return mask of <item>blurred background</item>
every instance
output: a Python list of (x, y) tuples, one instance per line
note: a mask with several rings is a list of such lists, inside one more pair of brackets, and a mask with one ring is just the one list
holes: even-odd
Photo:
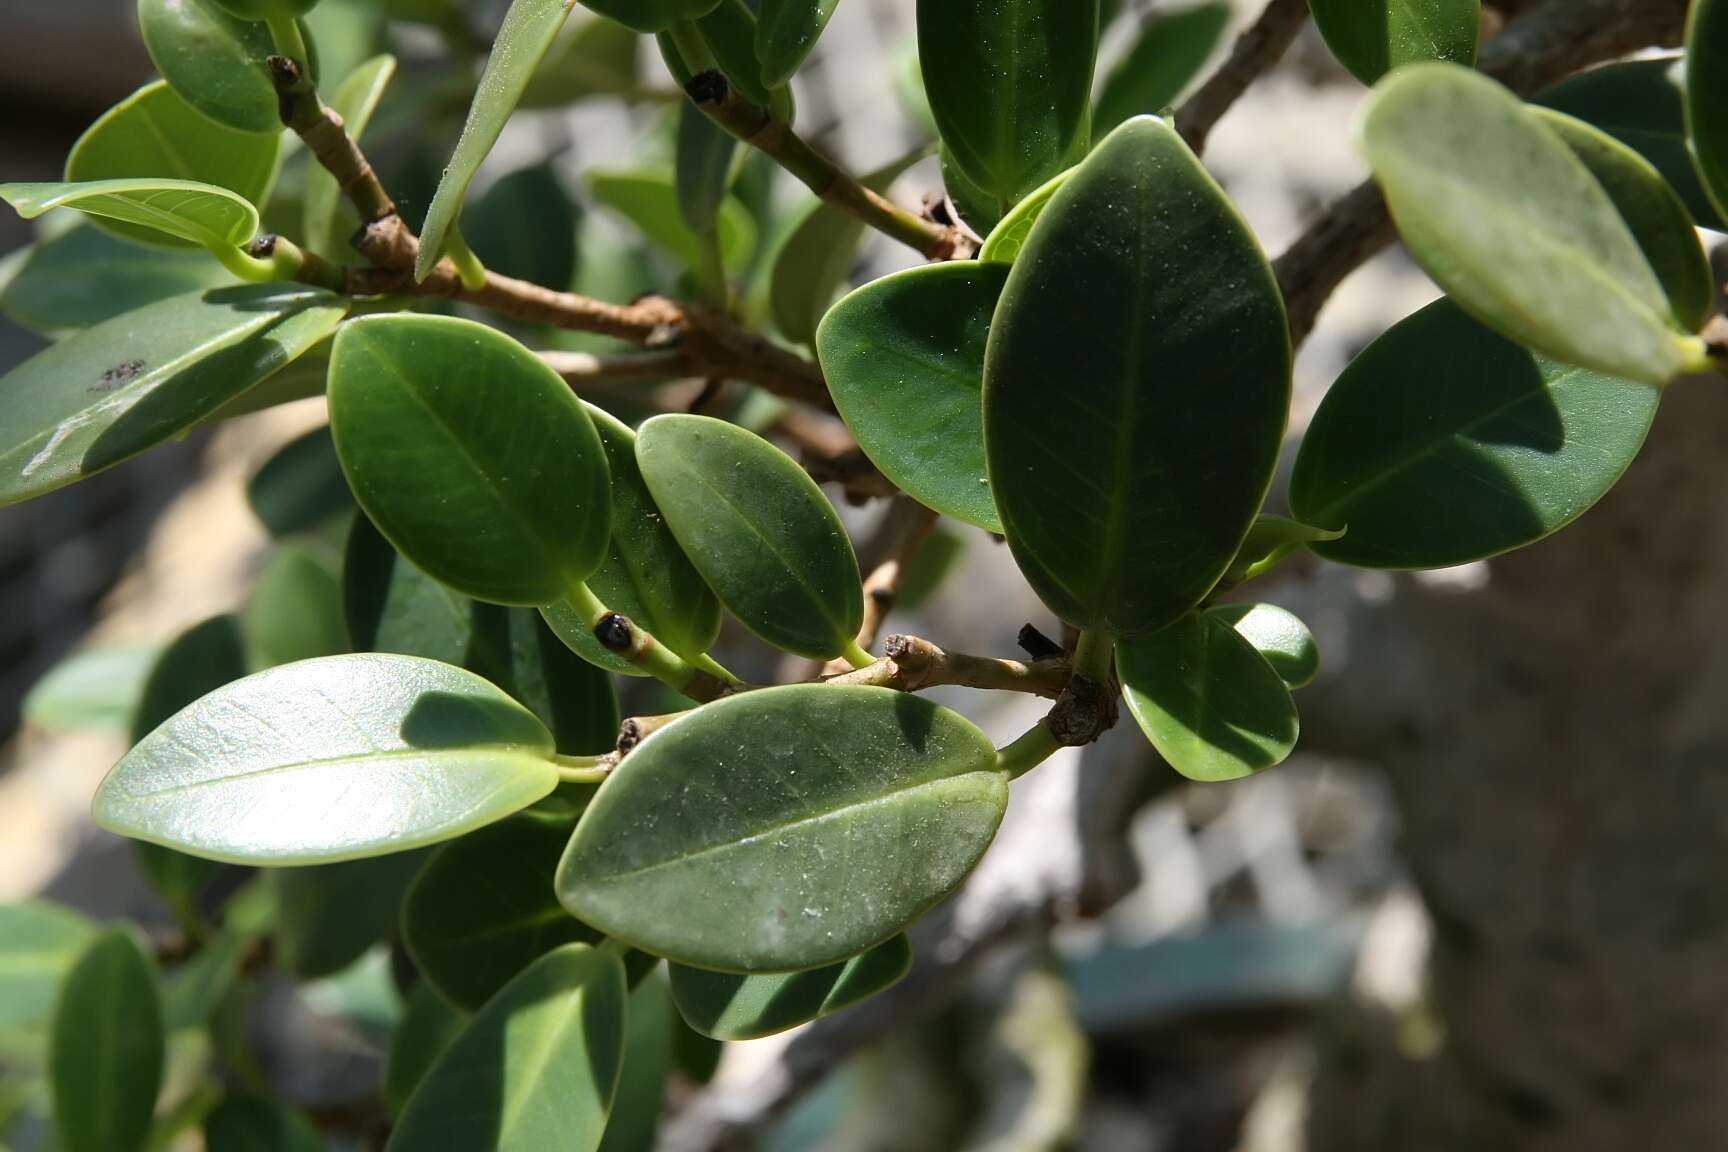
[[(1276, 1151), (1352, 1149), (1722, 1147), (1728, 1112), (1728, 793), (1724, 789), (1720, 591), (1728, 565), (1718, 489), (1728, 410), (1710, 382), (1686, 382), (1625, 485), (1579, 525), (1511, 560), (1407, 577), (1303, 565), (1256, 594), (1298, 611), (1317, 632), (1327, 671), (1300, 699), (1306, 732), (1288, 765), (1238, 784), (1186, 786), (1125, 725), (1085, 752), (1070, 751), (1021, 782), (1001, 840), (968, 888), (914, 936), (920, 965), (903, 987), (805, 1032), (730, 1047), (712, 1085), (675, 1084), (658, 1140), (666, 1148)], [(271, 544), (246, 499), (247, 482), (276, 450), (323, 419), (318, 399), (220, 424), (0, 517), (0, 901), (46, 895), (97, 915), (171, 925), (123, 844), (87, 823), (93, 787), (125, 747), (124, 721), (63, 723), (76, 680), (31, 698), (31, 685), (70, 654), (103, 700), (190, 623), (242, 605)], [(1309, 31), (1213, 134), (1205, 159), (1274, 255), (1366, 171), (1349, 146), (1351, 114), (1364, 94)], [(152, 74), (127, 0), (0, 4), (0, 177), (54, 180), (77, 133)], [(646, 287), (626, 230), (586, 193), (588, 172), (663, 158), (669, 102), (598, 97), (516, 116), (476, 188), (543, 166), (574, 199), (583, 281), (616, 299)], [(800, 129), (860, 173), (891, 163), (926, 136), (904, 94), (912, 64), (912, 0), (845, 0), (797, 84)], [(365, 962), (314, 986), (282, 989), (265, 1032), (272, 1077), (316, 1115), (365, 1107), (384, 1059), (378, 1028), (401, 1009)], [(932, 547), (947, 575), (928, 595), (909, 595), (888, 627), (966, 651), (1009, 654), (1021, 623), (1055, 630), (1000, 548), (983, 534), (945, 524)], [(442, 58), (447, 38), (405, 23), (391, 41), (409, 76), (386, 102), (367, 145), (411, 222), (422, 212), (466, 101), (412, 79), (417, 62)], [(1292, 441), (1336, 372), (1378, 332), (1436, 294), (1396, 250), (1365, 264), (1333, 299), (1301, 353)], [(953, 691), (941, 695), (998, 736), (1018, 732), (1038, 710)], [(1128, 0), (1103, 49), (1101, 75), (1133, 37), (1135, 21), (1182, 5)], [(44, 337), (0, 317), (0, 371), (45, 345)], [(927, 159), (894, 185), (902, 204), (940, 191), (940, 172)], [(907, 263), (888, 243), (865, 243), (854, 283)], [(462, 4), (461, 25), (483, 47), (504, 4)], [(672, 90), (649, 43), (640, 46), (640, 86), (653, 94)], [(764, 676), (763, 655), (732, 635), (726, 662)], [(0, 217), (0, 254), (30, 243), (32, 226)], [(869, 540), (881, 506), (847, 510), (858, 539)], [(1234, 0), (1233, 29), (1256, 18), (1259, 0)], [(799, 191), (781, 179), (768, 196), (791, 205)]]

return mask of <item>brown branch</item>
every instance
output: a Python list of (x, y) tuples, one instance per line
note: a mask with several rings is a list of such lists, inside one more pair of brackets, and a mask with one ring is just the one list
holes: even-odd
[[(867, 551), (875, 564), (863, 581), (863, 619), (856, 639), (859, 646), (867, 651), (874, 645), (887, 616), (892, 610), (908, 568), (934, 529), (938, 514), (902, 494), (895, 498), (886, 512)], [(845, 659), (836, 659), (822, 668), (821, 675), (842, 675), (851, 670)]]
[(1203, 153), (1211, 132), (1227, 112), (1255, 81), (1278, 62), (1297, 38), (1308, 17), (1308, 0), (1271, 0), (1258, 19), (1239, 36), (1228, 58), (1177, 112), (1174, 125), (1196, 154)]
[(1051, 658), (1030, 663), (948, 652), (927, 640), (907, 635), (892, 635), (884, 642), (884, 657), (868, 667), (827, 678), (825, 684), (882, 686), (910, 693), (941, 685), (955, 685), (983, 690), (1025, 693), (1058, 700), (1070, 680), (1070, 664), (1066, 657)]

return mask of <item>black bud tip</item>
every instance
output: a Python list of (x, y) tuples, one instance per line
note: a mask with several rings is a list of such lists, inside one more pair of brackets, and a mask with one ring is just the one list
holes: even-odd
[(274, 254), (279, 238), (276, 234), (265, 233), (257, 237), (248, 244), (246, 249), (249, 255), (261, 259), (268, 259)]
[(694, 75), (685, 86), (686, 94), (698, 105), (718, 104), (726, 100), (730, 92), (730, 85), (724, 74), (715, 68)]
[(601, 645), (609, 650), (617, 652), (627, 651), (631, 647), (633, 639), (633, 626), (626, 616), (616, 613), (610, 613), (599, 622), (594, 629), (594, 634)]
[(1027, 623), (1021, 629), (1017, 637), (1017, 643), (1025, 652), (1035, 660), (1048, 659), (1063, 655), (1063, 649), (1031, 624)]

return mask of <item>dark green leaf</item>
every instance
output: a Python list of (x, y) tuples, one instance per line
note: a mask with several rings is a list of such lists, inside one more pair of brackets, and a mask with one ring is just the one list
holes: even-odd
[(1682, 197), (1698, 226), (1723, 230), (1724, 224), (1702, 187), (1688, 148), (1680, 57), (1675, 54), (1593, 67), (1539, 93), (1533, 101), (1580, 118), (1609, 133), (1647, 158)]
[(541, 60), (551, 46), (574, 0), (513, 0), (496, 37), (458, 144), (445, 169), (423, 225), (415, 269), (416, 280), (425, 280), (443, 254), (451, 230), (455, 227), (470, 185), (529, 84)]
[[(303, 198), (303, 246), (329, 259), (344, 260), (350, 256), (349, 236), (358, 225), (356, 213), (342, 207), (340, 190), (334, 177), (322, 164), (312, 163), (308, 167)], [(351, 139), (359, 142), (396, 70), (396, 59), (389, 55), (380, 55), (365, 62), (343, 80), (331, 98), (331, 107), (341, 118)]]
[(945, 143), (940, 150), (940, 163), (945, 190), (964, 221), (979, 234), (988, 234), (997, 226), (1004, 214), (1006, 208), (995, 197), (970, 179), (955, 162), (948, 147)]
[(573, 943), (543, 956), (489, 1001), (428, 1071), (405, 1108), (387, 1144), (388, 1152), (445, 1152), (452, 1149), (488, 1149), (494, 1152), (593, 1152), (601, 1142), (623, 1059), (626, 995), (623, 966), (615, 956)]
[(1286, 684), (1263, 655), (1223, 617), (1209, 613), (1191, 613), (1162, 630), (1117, 645), (1117, 663), (1129, 709), (1159, 754), (1178, 772), (1194, 781), (1215, 782), (1245, 777), (1284, 760), (1294, 747), (1298, 732), (1297, 714)]
[(1461, 564), (1529, 544), (1571, 523), (1612, 487), (1637, 454), (1662, 395), (1656, 387), (1554, 362), (1504, 339), (1468, 318), (1452, 303), (1442, 300), (1398, 324), (1357, 357), (1328, 392), (1307, 429), (1292, 475), (1291, 502), (1296, 515), (1308, 523), (1348, 529), (1341, 539), (1310, 544), (1313, 551), (1337, 561), (1377, 568), (1436, 568)]
[(352, 517), (355, 510), (328, 426), (324, 424), (287, 443), (262, 466), (247, 486), (248, 503), (273, 536), (280, 538), (306, 532)]
[(92, 728), (128, 729), (147, 679), (160, 653), (154, 646), (113, 646), (77, 650), (50, 669), (29, 689), (22, 706), (24, 723), (46, 731), (68, 731)]
[(372, 946), (395, 936), (399, 911), (410, 885), (428, 854), (411, 852), (313, 867), (276, 869), (265, 873), (276, 905), (274, 928), (275, 958), (284, 970), (303, 981), (336, 975), (361, 958)]
[(464, 664), (469, 653), (473, 630), (474, 603), (424, 574), (393, 549), (362, 512), (357, 514), (350, 530), (343, 565), (343, 611), (353, 646), (358, 650), (417, 656), (452, 664)]
[(896, 983), (909, 969), (913, 954), (903, 933), (850, 960), (820, 968), (785, 974), (745, 975), (710, 971), (674, 964), (669, 967), (673, 999), (684, 1020), (699, 1033), (724, 1041), (749, 1040), (771, 1035), (850, 1006)]
[(675, 191), (681, 217), (688, 229), (700, 234), (718, 226), (719, 214), (727, 196), (738, 141), (691, 102), (687, 102), (680, 108), (675, 161)]
[(508, 692), (537, 715), (553, 733), (558, 752), (568, 754), (598, 754), (615, 748), (620, 722), (616, 694), (609, 674), (571, 652), (534, 610), (478, 605), (473, 643), (467, 665)]
[(551, 736), (534, 716), (490, 684), (458, 669), (408, 657), (356, 655), (301, 662), (246, 677), (203, 698), (142, 740), (110, 773), (96, 793), (93, 812), (98, 823), (113, 831), (214, 859), (245, 863), (298, 864), (332, 862), (397, 852), (453, 838), (503, 817), (547, 795), (557, 783)]
[(1702, 357), (1702, 341), (1674, 332), (1664, 290), (1607, 193), (1559, 136), (1507, 90), (1486, 77), (1451, 64), (1419, 64), (1403, 67), (1377, 87), (1360, 127), (1361, 145), (1384, 192), (1402, 237), (1414, 257), (1464, 309), (1511, 338), (1568, 363), (1662, 384)]
[(1093, 133), (1104, 134), (1136, 114), (1158, 114), (1174, 103), (1210, 58), (1229, 25), (1230, 4), (1217, 0), (1154, 15), (1143, 22), (1136, 41), (1104, 80), (1093, 116)]
[(560, 290), (572, 284), (576, 272), (578, 217), (574, 204), (552, 165), (540, 164), (514, 171), (496, 181), (470, 209), (464, 235), (475, 253), (494, 271)]
[(662, 32), (675, 21), (700, 18), (716, 6), (717, 0), (581, 0), (584, 6), (639, 32), (648, 33)]
[(1311, 633), (1299, 618), (1286, 610), (1270, 604), (1228, 604), (1208, 610), (1208, 614), (1226, 621), (1261, 654), (1290, 689), (1303, 687), (1314, 679), (1320, 669), (1320, 654)]
[(1086, 151), (1089, 135), (1089, 109), (1098, 32), (1098, 0), (920, 0), (917, 13), (919, 46), (926, 91), (948, 157), (1003, 210), (1077, 160)]
[[(691, 51), (691, 56), (680, 59), (680, 65), (699, 72), (702, 68), (693, 66), (693, 59), (705, 51), (732, 84), (750, 101), (759, 105), (769, 105), (774, 98), (773, 85), (764, 83), (762, 63), (757, 51), (758, 22), (751, 3), (741, 0), (723, 0), (695, 24), (700, 37), (700, 42), (692, 46), (687, 38), (674, 33), (672, 38)], [(688, 78), (679, 81), (681, 87), (687, 85)], [(702, 67), (710, 66), (703, 60)]]
[(7, 417), (0, 435), (0, 506), (32, 498), (92, 475), (200, 423), (223, 405), (285, 366), (326, 336), (342, 318), (345, 305), (337, 298), (313, 288), (261, 285), (218, 290), (166, 300), (104, 322), (51, 347), (0, 378), (0, 393), (7, 395)]
[(269, 30), (263, 23), (236, 19), (212, 0), (138, 0), (138, 17), (145, 44), (157, 68), (178, 94), (216, 122), (251, 133), (275, 134), (281, 131), (277, 96), (264, 61), (275, 51)]
[[(91, 225), (78, 225), (34, 245), (19, 271), (0, 292), (0, 310), (14, 322), (42, 333), (56, 334), (86, 328), (124, 313), (174, 296), (232, 283), (232, 276), (205, 254), (138, 247)], [(92, 283), (99, 283), (102, 291), (91, 291)]]
[(676, 539), (711, 588), (747, 628), (774, 646), (819, 660), (840, 656), (852, 644), (862, 620), (862, 592), (855, 554), (835, 511), (809, 476), (781, 451), (746, 430), (709, 417), (666, 414), (647, 421), (638, 432), (636, 452), (642, 476)]
[(386, 1067), (384, 1087), (385, 1098), (392, 1115), (399, 1114), (426, 1073), (460, 1032), (464, 1024), (464, 1016), (451, 1007), (423, 979), (407, 996), (402, 1019), (392, 1036)]
[[(721, 623), (719, 602), (680, 547), (650, 493), (635, 460), (635, 432), (603, 410), (588, 405), (588, 411), (604, 445), (611, 478), (612, 523), (608, 557), (587, 582), (604, 604), (644, 627), (657, 641), (688, 661), (706, 654), (717, 637)], [(566, 601), (561, 600), (543, 609), (548, 624), (575, 653), (600, 668), (626, 675), (643, 675), (639, 669), (599, 644), (588, 621)]]
[(318, 1130), (308, 1118), (283, 1103), (257, 1096), (230, 1094), (224, 1097), (205, 1122), (206, 1152), (324, 1152), (327, 1146)]
[(814, 46), (837, 5), (838, 0), (761, 0), (756, 32), (755, 52), (761, 62), (762, 82), (771, 89), (788, 82)]
[(402, 908), (403, 940), (425, 979), (450, 1003), (469, 1012), (477, 1010), (530, 963), (558, 946), (575, 942), (597, 943), (602, 937), (560, 906), (553, 887), (560, 855), (570, 837), (570, 822), (526, 812), (439, 848), (415, 881)]
[(339, 454), (358, 502), (396, 548), (433, 578), (479, 600), (534, 606), (552, 603), (593, 572), (604, 557), (609, 527), (608, 480), (602, 445), (584, 409), (561, 378), (518, 343), (489, 327), (453, 318), (399, 315), (367, 317), (344, 327), (337, 336), (329, 387), (331, 421)]
[[(211, 121), (175, 93), (165, 82), (157, 81), (140, 89), (99, 118), (75, 143), (66, 164), (65, 179), (73, 183), (131, 179), (154, 180), (166, 178), (223, 187), (261, 210), (276, 178), (280, 134), (263, 135), (233, 129)], [(172, 243), (156, 228), (112, 221), (102, 225), (129, 239), (145, 243)], [(251, 239), (251, 233), (233, 238), (237, 244)]]
[[(589, 190), (597, 201), (627, 218), (649, 241), (680, 261), (686, 269), (695, 270), (701, 266), (701, 239), (685, 222), (671, 176), (657, 172), (595, 171), (588, 175)], [(724, 199), (716, 222), (725, 268), (734, 271), (745, 267), (756, 244), (755, 226), (746, 209), (733, 196)]]
[(1686, 121), (1698, 174), (1719, 215), (1728, 214), (1728, 135), (1728, 57), (1728, 6), (1720, 0), (1694, 0), (1687, 22), (1685, 61)]
[(1363, 83), (1371, 85), (1396, 67), (1421, 61), (1445, 61), (1466, 66), (1474, 64), (1481, 21), (1481, 0), (1311, 0), (1312, 14), (1323, 37), (1339, 61)]
[(660, 1118), (665, 1109), (667, 1077), (672, 1064), (674, 1039), (677, 1031), (687, 1031), (674, 1013), (666, 979), (654, 972), (635, 986), (628, 1003), (625, 1057), (616, 1094), (600, 1152), (652, 1152)]
[(158, 242), (182, 241), (221, 253), (244, 246), (258, 230), (258, 215), (252, 204), (234, 193), (214, 185), (168, 179), (109, 179), (83, 183), (0, 184), (0, 194), (24, 219), (33, 219), (55, 208), (69, 208), (97, 218), (127, 225), (127, 236), (153, 234)]
[(1710, 268), (1687, 208), (1659, 172), (1630, 147), (1583, 121), (1547, 108), (1534, 108), (1539, 119), (1555, 130), (1585, 165), (1611, 199), (1664, 289), (1674, 324), (1685, 331), (1701, 329), (1713, 306), (1714, 292)]
[(0, 1065), (12, 1070), (41, 1067), (45, 1063), (51, 1014), (59, 986), (95, 933), (93, 925), (82, 916), (70, 910), (44, 902), (31, 901), (20, 903), (0, 903)]
[(112, 929), (91, 939), (61, 983), (53, 1011), (50, 1063), (55, 1125), (60, 1152), (141, 1152), (149, 1132), (164, 1061), (165, 1039), (160, 995), (152, 966), (127, 929)]
[(987, 335), (1009, 271), (1006, 264), (955, 262), (911, 269), (877, 280), (851, 293), (829, 311), (818, 331), (819, 356), (836, 406), (871, 461), (900, 488), (933, 509), (996, 533), (1002, 531), (986, 476), (980, 395)]
[(337, 655), (350, 650), (345, 625), (341, 587), (334, 573), (314, 551), (301, 543), (278, 546), (258, 578), (242, 614), (242, 631), (245, 637), (249, 667), (256, 671), (304, 660)]
[(986, 455), (998, 513), (1017, 562), (1044, 601), (1068, 623), (1130, 637), (1161, 628), (1198, 603), (1226, 571), (1265, 497), (1282, 436), (1290, 395), (1291, 353), (1284, 312), (1270, 268), (1247, 226), (1172, 128), (1151, 117), (1125, 123), (1100, 145), (1050, 201), (1011, 272), (990, 335), (983, 396)]
[[(558, 871), (559, 898), (581, 919), (642, 949), (694, 966), (746, 972), (782, 971), (833, 964), (887, 940), (955, 888), (980, 858), (1002, 818), (1008, 786), (990, 741), (964, 718), (917, 697), (876, 688), (794, 685), (744, 693), (704, 706), (657, 732), (631, 753), (584, 814)], [(858, 876), (871, 876), (869, 899), (859, 899)]]

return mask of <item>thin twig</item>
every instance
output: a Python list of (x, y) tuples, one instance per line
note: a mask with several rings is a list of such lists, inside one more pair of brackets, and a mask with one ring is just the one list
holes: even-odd
[(1027, 662), (948, 652), (927, 640), (907, 635), (892, 635), (884, 643), (884, 658), (862, 669), (827, 678), (823, 683), (839, 685), (873, 685), (911, 692), (946, 684), (983, 690), (1027, 693), (1054, 700), (1060, 698), (1070, 679), (1070, 664), (1066, 657)]
[(1271, 0), (1256, 21), (1239, 36), (1229, 57), (1177, 112), (1175, 122), (1176, 128), (1196, 154), (1203, 153), (1211, 131), (1249, 87), (1280, 60), (1298, 36), (1308, 17), (1308, 0)]

